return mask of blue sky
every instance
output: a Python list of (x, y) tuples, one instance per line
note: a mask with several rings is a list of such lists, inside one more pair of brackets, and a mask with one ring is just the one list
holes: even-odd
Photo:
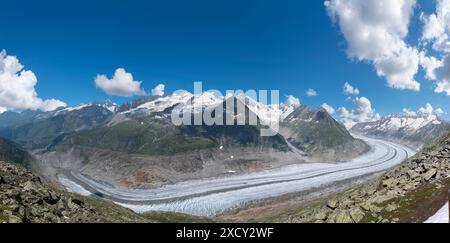
[[(416, 109), (428, 103), (450, 112), (450, 96), (434, 93), (436, 84), (424, 78), (423, 69), (416, 75), (416, 79), (421, 85), (420, 91), (394, 89), (387, 86), (385, 77), (378, 76), (373, 65), (368, 61), (360, 61), (347, 55), (347, 43), (338, 23), (333, 23), (322, 1), (310, 1), (288, 0), (283, 1), (245, 0), (209, 1), (205, 0), (131, 1), (89, 1), (79, 0), (75, 1), (7, 1), (3, 3), (0, 18), (0, 48), (17, 57), (27, 70), (32, 70), (38, 80), (36, 91), (42, 99), (55, 98), (72, 105), (95, 100), (111, 99), (119, 103), (131, 99), (109, 96), (95, 86), (94, 79), (99, 74), (105, 74), (110, 78), (118, 67), (133, 74), (135, 80), (143, 81), (142, 86), (147, 92), (160, 83), (165, 83), (167, 92), (179, 89), (193, 90), (193, 81), (202, 81), (207, 89), (279, 89), (282, 94), (298, 96), (303, 104), (316, 107), (326, 103), (336, 108), (344, 106), (350, 109), (355, 104), (343, 94), (343, 86), (346, 81), (360, 89), (360, 95), (369, 98), (377, 112), (382, 115), (399, 112), (404, 108)], [(406, 41), (414, 44), (423, 27), (418, 12), (432, 13), (435, 7), (435, 1), (418, 1)], [(318, 96), (309, 98), (305, 92), (310, 88), (317, 90)]]

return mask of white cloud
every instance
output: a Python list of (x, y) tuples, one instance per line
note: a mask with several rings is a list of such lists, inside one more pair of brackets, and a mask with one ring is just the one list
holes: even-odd
[(323, 105), (322, 103), (322, 108), (326, 110), (330, 115), (333, 115), (335, 113), (335, 109), (331, 106), (326, 103), (324, 103)]
[(119, 67), (115, 72), (112, 79), (108, 79), (106, 75), (97, 75), (95, 80), (96, 86), (102, 90), (109, 95), (126, 97), (130, 97), (136, 95), (145, 95), (145, 91), (141, 87), (141, 81), (134, 81), (133, 77), (131, 73), (127, 73), (125, 69)]
[(354, 95), (359, 95), (360, 93), (359, 89), (354, 87), (350, 84), (347, 81), (344, 85), (344, 92), (345, 94)]
[(8, 110), (4, 107), (0, 107), (0, 114), (6, 111)]
[(366, 61), (370, 62), (374, 65), (378, 75), (386, 78), (389, 87), (399, 89), (420, 90), (420, 85), (415, 79), (419, 66), (419, 53), (417, 49), (408, 45), (405, 41), (407, 35), (411, 16), (416, 5), (416, 0), (366, 0), (362, 1), (348, 0), (326, 0), (325, 5), (329, 14), (333, 20), (338, 22), (341, 30), (347, 42), (347, 53), (350, 58), (355, 58), (360, 61)]
[(450, 52), (450, 0), (437, 0), (436, 12), (428, 16), (422, 16), (424, 23), (424, 27), (422, 35), (422, 40), (432, 44), (433, 49), (443, 52)]
[(155, 96), (164, 96), (165, 90), (165, 85), (163, 84), (159, 84), (153, 89), (152, 90), (152, 95)]
[(402, 111), (405, 114), (410, 116), (425, 115), (433, 115), (431, 114), (438, 115), (442, 115), (445, 113), (442, 108), (440, 108), (434, 109), (432, 105), (429, 103), (427, 103), (424, 107), (420, 107), (417, 111), (412, 111), (409, 109), (404, 108)]
[(350, 111), (344, 107), (339, 108), (337, 112), (338, 117), (341, 122), (349, 129), (358, 123), (372, 121), (380, 119), (380, 115), (373, 109), (370, 100), (364, 97), (357, 97), (354, 101), (356, 106)]
[(318, 96), (318, 93), (313, 89), (311, 88), (306, 91), (306, 95), (309, 97), (313, 97)]
[(284, 104), (289, 106), (298, 107), (301, 105), (300, 100), (297, 98), (291, 95), (289, 95), (286, 100)]
[(417, 114), (417, 112), (413, 111), (409, 110), (411, 109), (404, 108), (402, 111), (405, 115), (410, 116), (416, 116)]
[(436, 84), (435, 92), (438, 93), (446, 93), (449, 97), (450, 95), (450, 54), (444, 58), (444, 59), (442, 67), (437, 70), (437, 75), (439, 80)]
[(21, 110), (30, 109), (34, 110), (39, 109), (45, 111), (53, 110), (59, 107), (66, 106), (64, 102), (54, 99), (44, 100), (38, 97), (35, 87), (37, 83), (37, 79), (34, 73), (28, 70), (24, 70), (24, 66), (19, 61), (17, 57), (13, 56), (8, 56), (5, 51), (0, 51), (0, 110)]
[[(445, 93), (450, 96), (450, 0), (437, 0), (436, 12), (427, 16), (422, 14), (422, 18), (424, 22), (424, 27), (422, 35), (422, 39), (425, 44), (431, 44), (433, 49), (444, 56), (443, 60), (441, 61), (435, 58), (430, 65), (431, 65), (430, 69), (434, 71), (431, 74), (432, 80), (437, 80), (435, 91), (437, 93)], [(427, 70), (427, 77), (429, 75)]]
[(426, 72), (426, 74), (425, 78), (429, 80), (437, 80), (436, 70), (442, 67), (443, 66), (443, 62), (434, 57), (430, 56), (428, 56), (423, 52), (421, 52), (419, 58), (420, 64)]
[(419, 108), (418, 112), (424, 114), (432, 114), (434, 110), (431, 104), (427, 103), (424, 107)]

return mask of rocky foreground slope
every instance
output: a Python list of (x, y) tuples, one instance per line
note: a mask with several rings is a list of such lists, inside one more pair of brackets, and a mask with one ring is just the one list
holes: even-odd
[(107, 201), (88, 197), (84, 197), (58, 190), (46, 184), (38, 177), (21, 167), (8, 163), (0, 161), (0, 223), (4, 222), (11, 223), (55, 223), (92, 222), (96, 223), (109, 222), (127, 222), (131, 223), (138, 222), (201, 222), (208, 221), (207, 219), (191, 217), (186, 215), (170, 213), (158, 213), (138, 214)]
[(276, 216), (268, 218), (262, 221), (275, 222), (298, 222), (341, 223), (368, 222), (423, 222), (432, 215), (447, 202), (447, 192), (450, 188), (450, 133), (431, 146), (424, 149), (415, 156), (373, 181), (346, 191), (312, 203), (297, 209), (293, 209)]

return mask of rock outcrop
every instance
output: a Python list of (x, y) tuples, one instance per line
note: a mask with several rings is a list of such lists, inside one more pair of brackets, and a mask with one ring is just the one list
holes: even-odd
[(56, 189), (43, 182), (41, 179), (25, 169), (16, 165), (0, 161), (0, 223), (110, 223), (115, 223), (162, 222), (206, 222), (207, 219), (193, 217), (186, 215), (171, 213), (157, 213), (137, 214), (128, 209), (119, 206), (107, 201), (90, 197), (84, 197)]
[[(71, 222), (120, 222), (129, 220), (131, 221), (135, 220), (141, 222), (145, 220), (127, 209), (121, 209), (107, 202), (98, 202), (111, 208), (110, 214), (105, 214), (98, 211), (98, 205), (94, 205), (86, 198), (56, 190), (43, 183), (41, 179), (35, 176), (30, 172), (18, 166), (4, 162), (0, 162), (0, 222), (19, 223), (35, 223), (44, 222), (48, 223)], [(122, 215), (126, 215), (126, 217), (112, 217), (114, 213), (119, 213), (115, 216)]]

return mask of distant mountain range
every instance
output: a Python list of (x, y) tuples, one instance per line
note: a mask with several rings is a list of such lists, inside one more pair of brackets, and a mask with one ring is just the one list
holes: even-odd
[(2, 125), (0, 128), (0, 135), (13, 141), (21, 145), (28, 150), (42, 150), (59, 141), (63, 137), (70, 133), (87, 129), (94, 127), (104, 122), (113, 115), (116, 107), (112, 102), (103, 102), (99, 103), (94, 103), (87, 105), (82, 105), (74, 107), (70, 107), (50, 112), (34, 111), (26, 111), (19, 113), (9, 111), (4, 113), (0, 114), (0, 122)]
[[(69, 168), (79, 170), (83, 173), (96, 179), (127, 187), (150, 187), (192, 178), (210, 177), (230, 173), (247, 172), (292, 163), (297, 163), (304, 159), (342, 160), (351, 158), (366, 151), (368, 147), (361, 141), (353, 138), (347, 130), (323, 109), (313, 110), (298, 104), (265, 105), (243, 95), (224, 97), (208, 92), (196, 95), (185, 92), (159, 97), (147, 97), (119, 106), (111, 102), (98, 102), (46, 112), (37, 111), (7, 112), (0, 114), (0, 135), (20, 145), (33, 153), (46, 166)], [(175, 126), (171, 120), (171, 113), (175, 107), (194, 114), (207, 112), (225, 120), (225, 114), (215, 114), (215, 108), (220, 107), (225, 111), (230, 109), (226, 103), (231, 100), (245, 107), (245, 114), (239, 114), (237, 110), (232, 110), (235, 122), (241, 116), (245, 116), (246, 122), (252, 116), (256, 117), (258, 124), (226, 126), (188, 125)], [(267, 129), (275, 121), (280, 122), (280, 134), (272, 137), (260, 137), (261, 128)], [(202, 105), (193, 105), (200, 101)]]
[(450, 123), (433, 114), (421, 113), (415, 114), (401, 114), (388, 116), (376, 121), (359, 123), (352, 128), (351, 132), (379, 138), (387, 139), (408, 145), (413, 148), (417, 149), (427, 144), (429, 144), (446, 133), (450, 128)]

